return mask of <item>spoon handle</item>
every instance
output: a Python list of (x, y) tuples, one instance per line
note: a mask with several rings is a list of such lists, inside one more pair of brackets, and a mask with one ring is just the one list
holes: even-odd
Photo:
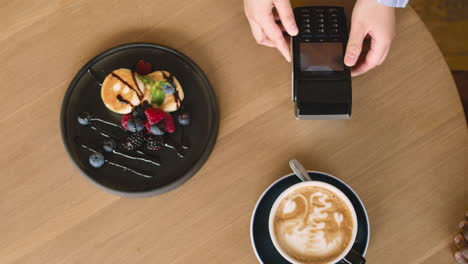
[(292, 160), (290, 160), (289, 164), (294, 173), (303, 181), (312, 181), (308, 173), (304, 168), (300, 162), (294, 159)]

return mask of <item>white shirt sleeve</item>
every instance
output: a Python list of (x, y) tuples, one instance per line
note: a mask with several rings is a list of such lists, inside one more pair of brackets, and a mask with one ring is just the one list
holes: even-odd
[(376, 1), (387, 6), (394, 7), (405, 8), (408, 3), (409, 0), (374, 0)]

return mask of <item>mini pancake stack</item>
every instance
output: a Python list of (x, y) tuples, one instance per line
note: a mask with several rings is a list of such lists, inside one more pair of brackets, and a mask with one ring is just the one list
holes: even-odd
[[(184, 97), (184, 93), (182, 87), (176, 78), (166, 71), (156, 71), (146, 75), (150, 77), (155, 81), (166, 81), (174, 84), (178, 97), (178, 100), (175, 95), (176, 94), (166, 94), (165, 99), (163, 103), (159, 108), (160, 108), (166, 112), (172, 112), (177, 110), (180, 106), (179, 104), (183, 101)], [(151, 102), (151, 94), (148, 95), (150, 96), (146, 98), (147, 101)], [(146, 87), (148, 91), (151, 86), (147, 85)], [(178, 102), (179, 98), (180, 102)]]
[[(131, 112), (133, 108), (139, 105), (145, 100), (151, 103), (151, 85), (143, 83), (135, 72), (123, 68), (112, 71), (109, 75), (106, 76), (101, 88), (101, 97), (106, 107), (112, 111), (121, 114), (127, 114)], [(155, 81), (165, 81), (173, 84), (176, 90), (176, 94), (165, 94), (164, 102), (159, 106), (153, 106), (161, 109), (166, 112), (172, 112), (177, 110), (180, 106), (180, 104), (184, 98), (184, 93), (182, 87), (176, 78), (166, 71), (155, 71), (145, 76), (150, 77)]]

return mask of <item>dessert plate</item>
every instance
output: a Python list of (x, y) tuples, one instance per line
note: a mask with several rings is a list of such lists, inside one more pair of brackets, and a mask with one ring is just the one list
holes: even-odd
[[(278, 196), (285, 190), (291, 186), (302, 181), (294, 174), (290, 174), (281, 178), (268, 187), (259, 199), (254, 209), (251, 221), (250, 232), (252, 246), (257, 257), (260, 263), (265, 263), (290, 264), (290, 262), (283, 258), (275, 248), (269, 234), (269, 218), (270, 210)], [(364, 256), (368, 247), (370, 234), (368, 217), (365, 208), (357, 194), (346, 184), (337, 178), (333, 176), (320, 172), (309, 171), (309, 174), (313, 180), (321, 181), (331, 184), (341, 190), (349, 199), (355, 209), (358, 220), (358, 233), (354, 244), (353, 249)], [(336, 264), (343, 264), (341, 261)]]
[[(129, 197), (145, 197), (163, 193), (181, 185), (193, 176), (203, 165), (208, 158), (214, 146), (218, 132), (219, 122), (219, 115), (215, 95), (210, 84), (202, 70), (189, 58), (176, 50), (161, 45), (150, 43), (130, 43), (115, 47), (101, 53), (87, 63), (77, 74), (69, 86), (63, 101), (60, 122), (63, 142), (68, 153), (72, 160), (87, 179), (106, 190), (117, 195)], [(156, 163), (149, 163), (110, 154), (104, 158), (117, 165), (106, 164), (99, 168), (92, 167), (89, 162), (90, 150), (81, 146), (84, 144), (102, 152), (100, 145), (105, 138), (99, 131), (103, 130), (110, 133), (122, 133), (117, 126), (107, 125), (104, 121), (97, 124), (98, 130), (80, 125), (77, 121), (78, 113), (89, 112), (95, 118), (119, 125), (121, 120), (122, 116), (107, 109), (101, 99), (100, 92), (100, 84), (111, 71), (121, 68), (127, 68), (132, 69), (139, 59), (150, 62), (156, 70), (165, 70), (175, 75), (184, 88), (185, 97), (183, 103), (184, 108), (190, 113), (192, 121), (190, 125), (176, 131), (173, 137), (177, 140), (184, 140), (189, 149), (185, 149), (183, 158), (172, 148), (162, 148), (151, 157)], [(137, 176), (132, 170), (136, 170), (152, 177), (150, 178)]]

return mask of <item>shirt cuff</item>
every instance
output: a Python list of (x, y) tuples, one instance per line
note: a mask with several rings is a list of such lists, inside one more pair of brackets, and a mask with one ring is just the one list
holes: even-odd
[(387, 6), (394, 7), (403, 8), (407, 5), (409, 0), (374, 0), (377, 2)]

